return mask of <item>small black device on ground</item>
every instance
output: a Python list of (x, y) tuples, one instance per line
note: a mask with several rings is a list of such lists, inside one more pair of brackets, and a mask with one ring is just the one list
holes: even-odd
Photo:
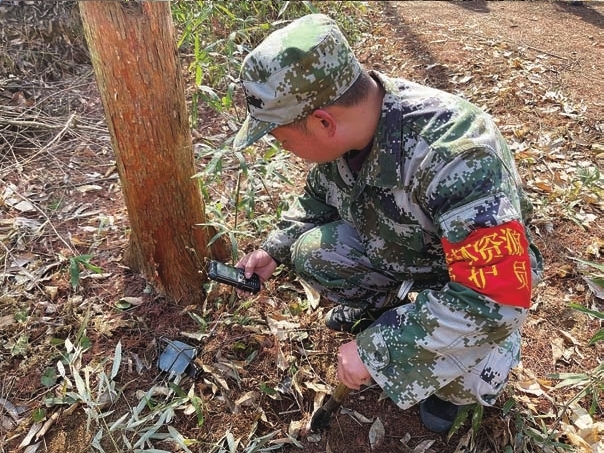
[(243, 269), (228, 265), (215, 261), (210, 261), (208, 275), (210, 279), (223, 283), (228, 284), (242, 290), (253, 293), (259, 292), (261, 288), (261, 284), (259, 276), (254, 273), (250, 279), (245, 278), (244, 270)]

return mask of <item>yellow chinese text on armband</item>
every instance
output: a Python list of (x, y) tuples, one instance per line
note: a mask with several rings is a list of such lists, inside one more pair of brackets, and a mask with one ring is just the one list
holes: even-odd
[(451, 280), (468, 287), (500, 303), (526, 308), (530, 307), (531, 287), (531, 271), (528, 244), (523, 225), (517, 221), (511, 221), (495, 227), (482, 228), (474, 231), (463, 241), (453, 244), (443, 237), (442, 241)]

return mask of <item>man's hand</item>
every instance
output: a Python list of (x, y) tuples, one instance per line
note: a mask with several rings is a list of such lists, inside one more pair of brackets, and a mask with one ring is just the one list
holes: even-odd
[(245, 272), (245, 277), (250, 278), (254, 272), (259, 276), (262, 282), (266, 281), (273, 273), (278, 264), (266, 251), (259, 249), (248, 254), (238, 261), (235, 267), (243, 268)]
[(367, 369), (361, 360), (357, 350), (357, 346), (355, 340), (342, 345), (339, 350), (338, 357), (338, 366), (337, 373), (338, 379), (348, 387), (352, 389), (359, 389), (361, 384), (366, 384), (371, 380), (371, 376)]

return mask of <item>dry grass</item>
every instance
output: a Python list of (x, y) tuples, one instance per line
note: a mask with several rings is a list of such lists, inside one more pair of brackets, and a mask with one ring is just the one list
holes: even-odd
[[(471, 443), (467, 425), (451, 440), (430, 434), (419, 424), (416, 410), (400, 411), (374, 387), (351, 395), (346, 406), (369, 419), (339, 415), (331, 431), (314, 443), (298, 433), (320, 399), (335, 383), (333, 359), (338, 346), (349, 337), (334, 334), (321, 327), (326, 301), (315, 306), (303, 287), (284, 270), (259, 296), (244, 302), (217, 285), (207, 286), (208, 298), (202, 307), (178, 306), (163, 298), (120, 264), (127, 238), (128, 223), (96, 87), (81, 44), (67, 31), (75, 28), (67, 19), (49, 35), (44, 33), (45, 14), (39, 4), (6, 18), (0, 36), (12, 44), (9, 54), (0, 53), (0, 65), (8, 70), (0, 79), (0, 261), (2, 292), (0, 299), (0, 431), (0, 451), (14, 451), (38, 421), (40, 430), (31, 435), (31, 443), (50, 452), (83, 451), (96, 442), (107, 451), (118, 451), (155, 428), (172, 440), (148, 440), (170, 451), (184, 451), (186, 440), (191, 451), (242, 451), (270, 441), (292, 452), (300, 441), (307, 451), (370, 451), (368, 435), (377, 416), (384, 425), (386, 437), (375, 451), (395, 451), (425, 446), (425, 451), (453, 452), (459, 443)], [(582, 437), (568, 417), (590, 408), (590, 394), (570, 408), (565, 404), (587, 386), (555, 388), (554, 372), (582, 373), (598, 368), (603, 352), (601, 344), (587, 345), (601, 322), (569, 308), (570, 301), (599, 310), (601, 302), (588, 287), (574, 257), (601, 262), (604, 231), (598, 220), (603, 213), (602, 158), (602, 84), (592, 76), (588, 60), (602, 39), (601, 15), (588, 21), (549, 2), (530, 10), (504, 2), (489, 3), (490, 12), (460, 10), (462, 5), (443, 3), (429, 12), (421, 2), (377, 5), (371, 12), (372, 28), (356, 45), (365, 65), (463, 94), (495, 115), (516, 154), (525, 185), (536, 205), (534, 235), (546, 258), (546, 279), (536, 292), (532, 312), (523, 337), (524, 367), (515, 371), (507, 396), (516, 406), (486, 409), (476, 451), (500, 451), (515, 438), (538, 451), (530, 437), (546, 433), (576, 446)], [(238, 161), (225, 154), (222, 170), (207, 188), (212, 214), (233, 228), (234, 188), (240, 183), (256, 201), (255, 219), (237, 219), (250, 236), (240, 236), (241, 249), (253, 247), (274, 219), (274, 204), (293, 195), (300, 185), (305, 165), (280, 154), (268, 162), (295, 182), (293, 186), (267, 176), (259, 193), (238, 171)], [(176, 389), (155, 367), (162, 336), (195, 344), (201, 375), (194, 381), (186, 377)], [(201, 172), (212, 157), (202, 152), (216, 146), (230, 133), (217, 113), (201, 110), (202, 124), (195, 134)], [(70, 258), (88, 256), (102, 273), (81, 269), (81, 287), (75, 291), (70, 282)], [(542, 24), (564, 23), (556, 40), (529, 30), (535, 16)], [(590, 426), (599, 428), (603, 409), (596, 404)], [(144, 419), (138, 434), (118, 428)], [(257, 165), (264, 148), (246, 158)], [(563, 44), (574, 37), (572, 54)], [(584, 77), (568, 78), (581, 67)], [(119, 371), (111, 372), (119, 356)]]

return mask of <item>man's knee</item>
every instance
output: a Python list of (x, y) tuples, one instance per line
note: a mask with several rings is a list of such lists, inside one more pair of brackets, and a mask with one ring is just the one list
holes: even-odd
[(291, 261), (293, 270), (299, 275), (312, 275), (312, 268), (314, 268), (316, 258), (320, 253), (321, 243), (317, 239), (317, 229), (313, 229), (301, 235), (291, 247)]
[(323, 273), (339, 267), (350, 267), (356, 264), (354, 256), (364, 257), (364, 253), (358, 250), (360, 246), (356, 234), (351, 231), (350, 226), (341, 221), (336, 221), (312, 229), (302, 234), (291, 248), (291, 260), (294, 271), (300, 275), (314, 275), (318, 272)]

